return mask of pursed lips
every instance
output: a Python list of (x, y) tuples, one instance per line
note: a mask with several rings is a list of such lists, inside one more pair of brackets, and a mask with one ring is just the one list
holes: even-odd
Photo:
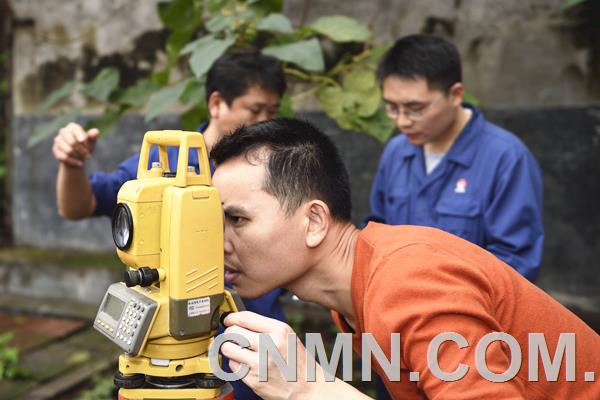
[(229, 270), (233, 272), (237, 272), (237, 269), (231, 267), (231, 265), (226, 262), (225, 262), (224, 266), (226, 270)]
[(404, 132), (404, 134), (407, 138), (408, 139), (415, 139), (419, 137), (420, 136), (419, 133), (414, 132)]
[(227, 265), (225, 265), (225, 279), (230, 282), (232, 282), (240, 273), (238, 270), (234, 269)]

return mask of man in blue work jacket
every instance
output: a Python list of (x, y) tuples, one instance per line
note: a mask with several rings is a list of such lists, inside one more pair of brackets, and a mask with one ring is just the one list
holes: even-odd
[[(440, 38), (426, 35), (411, 35), (398, 40), (379, 62), (378, 78), (382, 86), (386, 112), (402, 134), (392, 138), (384, 150), (371, 192), (369, 220), (392, 224), (418, 225), (436, 227), (459, 236), (490, 251), (532, 282), (537, 278), (541, 262), (543, 246), (542, 203), (543, 197), (541, 173), (538, 163), (523, 143), (511, 133), (487, 121), (477, 108), (462, 103), (464, 91), (460, 57), (454, 45)], [(390, 399), (381, 382), (377, 379), (377, 396), (379, 400)]]
[[(239, 52), (224, 55), (215, 62), (207, 74), (205, 91), (210, 120), (198, 129), (203, 133), (208, 152), (224, 136), (244, 124), (249, 124), (273, 118), (277, 113), (280, 99), (287, 87), (280, 63), (272, 57), (255, 52)], [(116, 204), (118, 191), (126, 181), (136, 179), (139, 153), (122, 162), (115, 171), (108, 173), (95, 171), (88, 176), (85, 170), (85, 160), (92, 155), (99, 132), (96, 128), (86, 131), (78, 124), (71, 123), (60, 130), (54, 141), (53, 153), (59, 164), (56, 189), (59, 215), (67, 219), (76, 220), (92, 216), (111, 216)], [(283, 290), (278, 289), (256, 299), (244, 301), (247, 309), (263, 315), (281, 320), (285, 319), (279, 298)], [(233, 382), (236, 399), (259, 399), (256, 395), (241, 381)], [(171, 171), (175, 171), (177, 166), (178, 147), (168, 147), (169, 160)], [(198, 169), (198, 160), (196, 151), (190, 151), (188, 164)], [(158, 160), (158, 148), (152, 147), (149, 164)], [(222, 369), (229, 370), (226, 360)]]
[(462, 104), (464, 89), (462, 82), (460, 57), (454, 45), (442, 39), (425, 35), (412, 35), (398, 40), (382, 59), (378, 69), (378, 77), (382, 85), (386, 112), (402, 134), (392, 138), (384, 150), (371, 192), (371, 211), (368, 219), (393, 224), (422, 225), (436, 227), (462, 237), (487, 249), (531, 281), (535, 281), (540, 267), (543, 245), (542, 204), (543, 195), (541, 173), (537, 162), (523, 143), (511, 133), (487, 121), (477, 108)]

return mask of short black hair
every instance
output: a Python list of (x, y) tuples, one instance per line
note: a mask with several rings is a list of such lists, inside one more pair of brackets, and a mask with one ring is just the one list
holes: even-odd
[(308, 122), (291, 118), (279, 118), (241, 127), (219, 141), (211, 150), (211, 157), (217, 167), (226, 161), (243, 155), (248, 161), (261, 150), (266, 149), (267, 154), (265, 162), (266, 174), (263, 190), (275, 196), (286, 213), (290, 215), (300, 206), (307, 201), (314, 199), (322, 200), (329, 207), (332, 219), (347, 222), (351, 219), (351, 200), (349, 179), (347, 171), (336, 147), (329, 137)]
[(417, 34), (401, 38), (388, 50), (379, 63), (377, 74), (381, 84), (388, 76), (395, 76), (406, 79), (424, 78), (430, 88), (446, 91), (454, 84), (462, 81), (462, 73), (460, 56), (455, 45), (441, 38), (429, 35)]
[(205, 89), (206, 102), (214, 91), (218, 91), (229, 106), (234, 99), (243, 95), (253, 86), (257, 86), (269, 92), (276, 93), (281, 97), (286, 89), (286, 82), (281, 63), (275, 58), (256, 51), (240, 51), (225, 54), (215, 61), (207, 73)]

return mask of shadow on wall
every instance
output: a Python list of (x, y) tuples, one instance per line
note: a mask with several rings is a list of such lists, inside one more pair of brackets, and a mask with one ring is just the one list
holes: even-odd
[(12, 13), (9, 6), (6, 1), (1, 1), (0, 4), (0, 245), (11, 243), (10, 214), (8, 198), (7, 176), (8, 152), (9, 142), (7, 135), (11, 111), (10, 108), (10, 95), (9, 90), (11, 58), (12, 28)]
[[(516, 110), (498, 110), (488, 112), (488, 117), (520, 136), (537, 158), (543, 171), (544, 189), (544, 213), (545, 237), (544, 260), (539, 282), (542, 287), (583, 296), (590, 296), (600, 300), (599, 284), (600, 228), (600, 162), (600, 108), (567, 108), (522, 111)], [(579, 299), (573, 298), (572, 302), (579, 303)]]

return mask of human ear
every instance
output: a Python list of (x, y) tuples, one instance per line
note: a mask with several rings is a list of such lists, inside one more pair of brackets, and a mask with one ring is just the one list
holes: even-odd
[(451, 86), (448, 91), (450, 97), (452, 102), (455, 106), (459, 106), (462, 104), (464, 93), (464, 86), (461, 82), (457, 82)]
[(306, 231), (306, 245), (311, 248), (314, 248), (320, 245), (326, 236), (328, 231), (331, 218), (329, 208), (323, 201), (317, 200), (313, 200), (308, 203), (306, 209), (307, 224)]
[(216, 120), (219, 118), (220, 112), (220, 107), (224, 100), (218, 91), (215, 91), (210, 94), (208, 101), (207, 107), (211, 118), (211, 120)]

